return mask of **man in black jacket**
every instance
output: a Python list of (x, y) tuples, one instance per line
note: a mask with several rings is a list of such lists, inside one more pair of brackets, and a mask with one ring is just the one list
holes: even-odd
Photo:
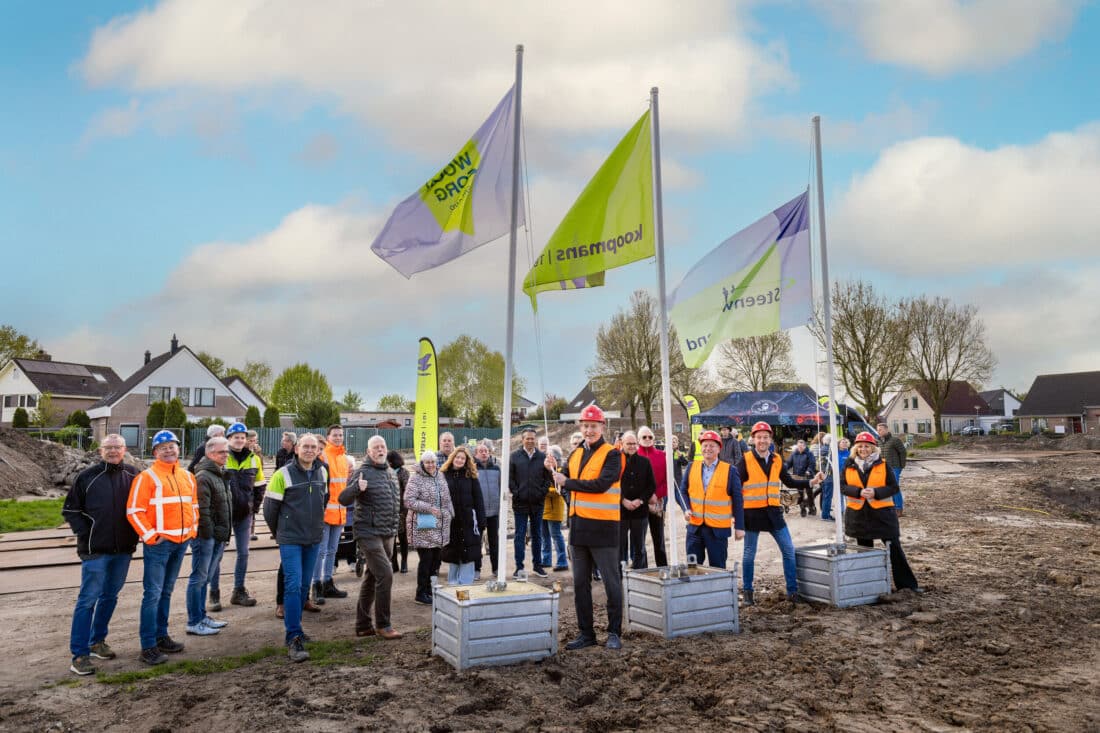
[(125, 516), (131, 484), (138, 470), (123, 462), (126, 451), (125, 442), (121, 435), (109, 434), (101, 442), (99, 452), (103, 460), (79, 474), (64, 503), (63, 513), (77, 539), (77, 552), (82, 562), (80, 588), (74, 611), (70, 637), (71, 671), (79, 675), (90, 675), (96, 671), (89, 658), (112, 659), (117, 655), (106, 643), (108, 626), (117, 603), (117, 596), (125, 582), (131, 558), (139, 539)]
[(524, 567), (524, 559), (526, 535), (530, 530), (533, 573), (544, 579), (548, 576), (541, 564), (541, 527), (545, 498), (552, 480), (550, 471), (544, 466), (546, 455), (536, 449), (536, 431), (530, 427), (521, 433), (522, 446), (510, 455), (509, 485), (515, 520), (515, 548), (516, 576)]
[(232, 524), (232, 505), (231, 490), (225, 469), (229, 452), (228, 439), (214, 436), (205, 443), (204, 457), (191, 469), (196, 478), (199, 519), (197, 533), (191, 544), (192, 566), (186, 592), (188, 620), (185, 632), (190, 635), (215, 635), (228, 624), (207, 615), (206, 606), (209, 581), (214, 569), (220, 565), (225, 545), (230, 540)]
[[(353, 528), (359, 554), (366, 561), (366, 572), (363, 578), (358, 599), (356, 619), (356, 636), (368, 636), (377, 635), (385, 639), (400, 639), (403, 635), (393, 628), (390, 617), (393, 574), (391, 560), (401, 514), (402, 498), (398, 478), (387, 462), (387, 446), (384, 437), (376, 435), (369, 438), (366, 458), (349, 480), (337, 499), (344, 506), (355, 504)], [(373, 621), (371, 614), (373, 604), (374, 608)]]

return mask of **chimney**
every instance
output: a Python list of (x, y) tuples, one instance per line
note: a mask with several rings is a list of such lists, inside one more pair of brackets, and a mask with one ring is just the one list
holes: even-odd
[(170, 343), (171, 345), (171, 354), (176, 354), (179, 350), (179, 343), (177, 338), (174, 333)]
[(144, 353), (144, 364), (146, 364), (150, 363), (151, 359), (151, 352), (147, 349)]
[(51, 355), (46, 352), (42, 349), (39, 349), (35, 356), (35, 360), (47, 361), (51, 361), (52, 359)]

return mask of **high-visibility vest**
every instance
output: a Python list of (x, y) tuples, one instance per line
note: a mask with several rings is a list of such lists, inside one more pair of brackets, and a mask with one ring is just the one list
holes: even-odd
[(711, 527), (729, 529), (732, 525), (732, 503), (728, 491), (729, 464), (718, 460), (708, 486), (704, 487), (702, 474), (703, 462), (693, 462), (689, 470), (688, 492), (690, 500), (692, 516), (690, 520), (691, 524), (698, 526), (704, 524)]
[(138, 474), (132, 481), (127, 506), (127, 518), (143, 542), (148, 543), (158, 537), (181, 544), (197, 535), (198, 519), (197, 485), (193, 474), (174, 463), (156, 461), (151, 467)]
[(338, 497), (345, 487), (348, 480), (350, 471), (348, 462), (345, 456), (346, 452), (344, 446), (336, 446), (329, 444), (324, 449), (325, 460), (328, 465), (329, 477), (329, 490), (324, 517), (324, 522), (329, 525), (342, 526), (346, 523), (347, 509), (339, 503)]
[[(885, 462), (879, 462), (872, 467), (868, 475), (867, 482), (864, 486), (859, 470), (854, 466), (848, 466), (846, 470), (845, 481), (849, 486), (860, 486), (864, 488), (881, 488), (887, 485), (886, 471), (889, 470)], [(863, 508), (865, 501), (862, 496), (853, 497), (845, 495), (846, 505), (849, 510), (858, 511)], [(876, 509), (894, 508), (893, 496), (885, 499), (869, 499), (871, 508)]]
[(751, 450), (744, 455), (748, 477), (743, 486), (744, 509), (758, 509), (770, 506), (780, 507), (781, 486), (780, 475), (782, 468), (782, 460), (780, 456), (773, 454), (771, 466), (770, 476), (765, 474), (755, 451)]
[[(620, 505), (621, 495), (620, 482), (616, 481), (606, 492), (593, 493), (576, 490), (572, 491), (569, 514), (588, 519), (619, 522), (620, 516)], [(579, 447), (573, 451), (568, 462), (570, 476), (579, 480), (597, 480), (608, 456), (614, 447), (604, 442), (593, 454), (582, 470), (580, 465), (583, 454), (583, 447)]]

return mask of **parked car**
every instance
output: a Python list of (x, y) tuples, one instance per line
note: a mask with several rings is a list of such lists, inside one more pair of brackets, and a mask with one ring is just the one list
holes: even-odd
[(980, 427), (972, 425), (967, 425), (960, 429), (957, 433), (959, 435), (966, 436), (979, 435), (983, 435), (984, 431)]
[(1013, 433), (1017, 432), (1016, 425), (1011, 421), (1002, 421), (1004, 422), (995, 423), (990, 426), (989, 431), (990, 435), (996, 434)]

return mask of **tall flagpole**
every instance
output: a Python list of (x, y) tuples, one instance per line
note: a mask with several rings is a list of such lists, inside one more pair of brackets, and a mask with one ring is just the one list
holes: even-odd
[(834, 505), (835, 541), (838, 546), (843, 544), (843, 518), (840, 485), (840, 469), (838, 465), (837, 410), (836, 390), (831, 313), (831, 292), (829, 276), (826, 237), (820, 126), (820, 116), (813, 116), (812, 123), (815, 161), (818, 217), (818, 230), (823, 286), (822, 290), (824, 302), (824, 321), (829, 397), (828, 406), (831, 438), (829, 442), (830, 463), (834, 489)]
[(655, 244), (659, 297), (660, 329), (659, 333), (662, 386), (662, 402), (666, 461), (666, 479), (669, 501), (666, 505), (666, 525), (670, 546), (670, 566), (679, 565), (679, 557), (676, 524), (672, 519), (671, 507), (675, 505), (675, 484), (673, 468), (671, 400), (666, 285), (666, 274), (663, 232), (663, 211), (661, 187), (661, 165), (658, 102), (658, 88), (654, 86), (651, 90), (651, 123), (655, 227)]
[(507, 506), (510, 462), (513, 368), (514, 318), (517, 233), (519, 205), (522, 78), (523, 45), (519, 43), (516, 47), (516, 63), (513, 116), (514, 140), (512, 170), (511, 224), (509, 240), (509, 257), (507, 287), (506, 342), (502, 428), (500, 504), (500, 518), (498, 536), (498, 583), (504, 584), (506, 576)]

